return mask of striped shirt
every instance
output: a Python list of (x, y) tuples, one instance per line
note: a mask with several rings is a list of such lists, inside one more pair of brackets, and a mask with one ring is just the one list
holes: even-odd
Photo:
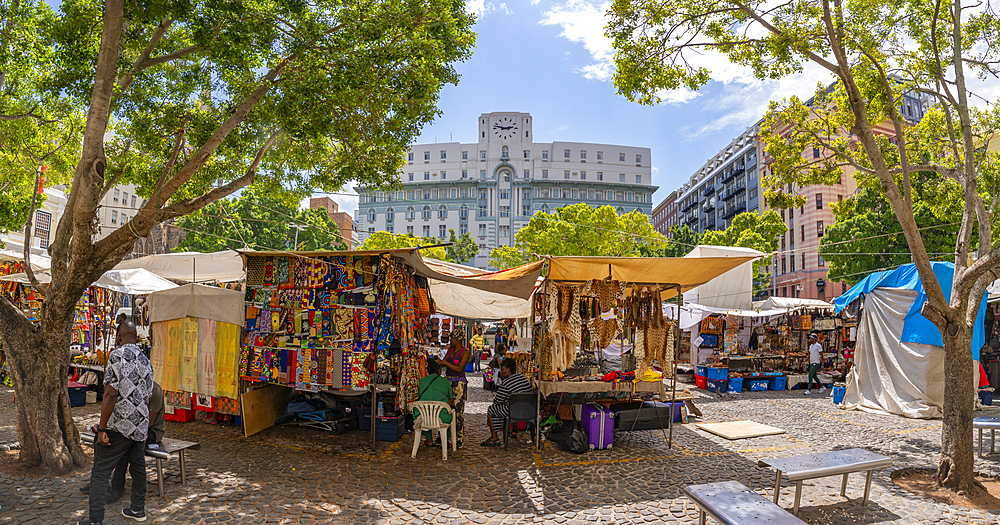
[(495, 395), (493, 403), (496, 405), (508, 405), (510, 394), (531, 392), (531, 386), (529, 381), (523, 374), (515, 372), (503, 379)]

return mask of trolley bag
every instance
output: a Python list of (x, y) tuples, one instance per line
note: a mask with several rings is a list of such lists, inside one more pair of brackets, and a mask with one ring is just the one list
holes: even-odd
[(614, 427), (613, 413), (610, 409), (598, 404), (587, 404), (582, 407), (581, 418), (581, 422), (587, 434), (590, 448), (599, 450), (612, 448)]

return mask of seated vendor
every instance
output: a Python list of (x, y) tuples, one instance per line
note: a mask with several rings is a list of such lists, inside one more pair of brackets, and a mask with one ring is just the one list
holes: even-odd
[(487, 409), (488, 421), (491, 433), (491, 437), (480, 444), (484, 446), (497, 446), (503, 443), (498, 434), (503, 432), (503, 426), (509, 413), (509, 399), (512, 394), (531, 392), (531, 386), (528, 380), (523, 374), (516, 372), (517, 365), (514, 359), (506, 359), (501, 362), (499, 375), (502, 379), (502, 384), (498, 389), (493, 402)]
[[(452, 397), (453, 393), (451, 382), (446, 378), (440, 375), (441, 364), (436, 360), (428, 360), (426, 365), (427, 375), (420, 380), (418, 386), (418, 401), (439, 401), (447, 404)], [(440, 418), (442, 423), (451, 423), (453, 416), (450, 412), (441, 411)], [(421, 432), (428, 445), (433, 445), (432, 434), (430, 430)], [(415, 421), (420, 414), (418, 409), (413, 409), (413, 416)]]
[(506, 359), (506, 350), (505, 345), (501, 344), (496, 349), (496, 353), (490, 361), (487, 366), (495, 372), (492, 376), (495, 387), (499, 387), (502, 382), (502, 379), (499, 371), (501, 367), (501, 363)]

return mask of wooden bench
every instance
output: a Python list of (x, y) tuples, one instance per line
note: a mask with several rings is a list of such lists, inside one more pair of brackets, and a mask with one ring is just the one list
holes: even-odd
[[(164, 493), (163, 461), (170, 459), (173, 454), (178, 455), (181, 473), (181, 484), (186, 485), (186, 471), (185, 450), (200, 450), (200, 443), (167, 438), (163, 438), (159, 448), (155, 449), (145, 448), (145, 456), (154, 458), (156, 462), (157, 477), (159, 493), (159, 497), (163, 497)], [(82, 432), (81, 439), (84, 444), (94, 446), (95, 435), (91, 432)]]
[(991, 445), (990, 454), (995, 453), (995, 443), (996, 437), (995, 433), (997, 429), (1000, 429), (1000, 416), (982, 416), (973, 419), (973, 429), (978, 429), (979, 445), (978, 451), (981, 458), (983, 455), (983, 430), (988, 428), (991, 432)]
[(796, 482), (796, 490), (793, 511), (793, 515), (798, 515), (803, 480), (839, 475), (843, 475), (841, 496), (845, 496), (849, 473), (868, 471), (862, 505), (866, 505), (869, 497), (873, 470), (891, 466), (892, 458), (862, 449), (855, 448), (830, 452), (764, 460), (759, 461), (758, 465), (762, 467), (771, 467), (777, 469), (773, 502), (778, 503), (782, 473), (786, 475), (790, 481)]
[(699, 525), (706, 525), (706, 513), (718, 522), (728, 525), (759, 525), (763, 524), (782, 525), (806, 525), (806, 523), (738, 482), (728, 481), (708, 484), (688, 486), (683, 489), (684, 494), (699, 508)]

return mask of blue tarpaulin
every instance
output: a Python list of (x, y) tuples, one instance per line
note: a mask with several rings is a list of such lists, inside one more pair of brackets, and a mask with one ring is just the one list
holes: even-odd
[[(915, 264), (910, 263), (888, 271), (872, 273), (834, 301), (837, 314), (863, 294), (867, 294), (877, 288), (898, 288), (914, 290), (919, 293), (905, 317), (901, 341), (932, 345), (943, 346), (942, 335), (935, 325), (920, 313), (927, 298)], [(987, 295), (983, 294), (973, 331), (972, 350), (974, 359), (979, 360), (979, 351), (985, 342), (984, 323)], [(954, 264), (949, 262), (931, 262), (932, 268), (946, 298), (950, 301), (954, 270)]]

